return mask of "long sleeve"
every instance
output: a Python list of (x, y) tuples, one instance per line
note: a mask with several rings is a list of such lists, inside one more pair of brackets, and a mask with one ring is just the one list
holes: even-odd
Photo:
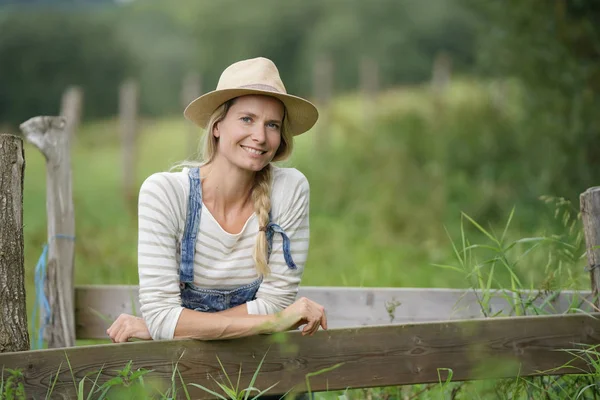
[(139, 295), (141, 306), (141, 312), (153, 339), (172, 339), (178, 319), (182, 310), (180, 296), (178, 269), (176, 257), (176, 246), (181, 215), (182, 190), (173, 179), (169, 179), (167, 174), (158, 173), (147, 178), (140, 189), (138, 209), (138, 251)]
[(298, 269), (290, 269), (286, 264), (283, 253), (283, 241), (281, 235), (277, 233), (274, 236), (272, 253), (269, 262), (271, 272), (263, 281), (256, 295), (256, 299), (247, 303), (248, 314), (271, 314), (281, 311), (295, 301), (307, 258), (308, 254), (309, 240), (309, 184), (305, 176), (295, 169), (288, 169), (286, 174), (279, 177), (278, 181), (274, 183), (272, 196), (273, 208), (273, 222), (281, 226), (291, 241), (291, 255)]

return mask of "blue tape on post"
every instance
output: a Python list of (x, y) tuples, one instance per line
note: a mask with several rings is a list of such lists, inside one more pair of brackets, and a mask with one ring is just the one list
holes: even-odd
[[(43, 248), (42, 253), (35, 267), (35, 300), (33, 309), (31, 326), (34, 327), (37, 320), (38, 309), (42, 309), (43, 315), (44, 316), (40, 324), (37, 337), (35, 341), (32, 341), (33, 349), (43, 349), (43, 336), (45, 328), (50, 323), (51, 309), (48, 300), (45, 294), (44, 288), (46, 277), (48, 249), (49, 249), (49, 244), (45, 244)], [(58, 239), (76, 240), (74, 236), (59, 234), (54, 236), (51, 240)]]

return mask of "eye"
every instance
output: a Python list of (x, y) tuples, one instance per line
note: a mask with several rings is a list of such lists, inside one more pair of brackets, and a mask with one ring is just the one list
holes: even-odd
[(272, 122), (267, 124), (269, 128), (279, 130), (280, 127), (279, 124)]
[(252, 118), (248, 116), (243, 116), (245, 117), (241, 117), (240, 120), (246, 123), (248, 123), (252, 122)]

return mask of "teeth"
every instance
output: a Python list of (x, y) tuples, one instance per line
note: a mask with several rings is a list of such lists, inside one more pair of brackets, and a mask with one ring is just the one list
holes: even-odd
[(264, 153), (266, 153), (265, 152), (250, 148), (243, 146), (242, 146), (245, 150), (253, 154), (260, 155)]

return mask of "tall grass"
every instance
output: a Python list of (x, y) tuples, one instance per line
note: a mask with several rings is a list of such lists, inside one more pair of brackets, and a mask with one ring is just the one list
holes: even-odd
[[(533, 289), (545, 296), (565, 288), (587, 289), (589, 285), (584, 270), (582, 231), (575, 207), (570, 202), (578, 193), (552, 193), (553, 183), (562, 176), (537, 169), (545, 160), (528, 160), (528, 148), (536, 140), (526, 128), (527, 115), (522, 115), (520, 87), (510, 83), (506, 97), (499, 104), (489, 83), (457, 80), (442, 97), (435, 97), (426, 87), (402, 88), (381, 94), (373, 108), (375, 113), (365, 118), (359, 96), (339, 97), (325, 113), (329, 116), (330, 126), (319, 125), (298, 139), (294, 157), (283, 165), (297, 167), (307, 176), (311, 185), (311, 245), (302, 285), (440, 287), (480, 288), (488, 293), (493, 289), (503, 289), (514, 303), (516, 313), (536, 312), (536, 301), (518, 295), (524, 289)], [(108, 120), (85, 124), (72, 146), (73, 184), (76, 219), (76, 284), (137, 284), (137, 224), (134, 206), (122, 199), (119, 138), (117, 120)], [(138, 185), (153, 172), (166, 170), (178, 161), (194, 155), (186, 146), (188, 126), (181, 116), (141, 122), (136, 177)], [(46, 238), (44, 158), (33, 148), (26, 145), (24, 209), (25, 256), (28, 309), (33, 306), (33, 269)], [(510, 388), (512, 399), (535, 390), (535, 386), (554, 387), (547, 378), (482, 383), (490, 393), (503, 385)], [(351, 398), (360, 394), (393, 398), (397, 392), (408, 398), (422, 391), (417, 398), (437, 398), (423, 385), (407, 388), (379, 389), (334, 394)], [(453, 384), (444, 384), (444, 395), (459, 398), (475, 393), (478, 384)], [(490, 298), (481, 298), (482, 308)]]

